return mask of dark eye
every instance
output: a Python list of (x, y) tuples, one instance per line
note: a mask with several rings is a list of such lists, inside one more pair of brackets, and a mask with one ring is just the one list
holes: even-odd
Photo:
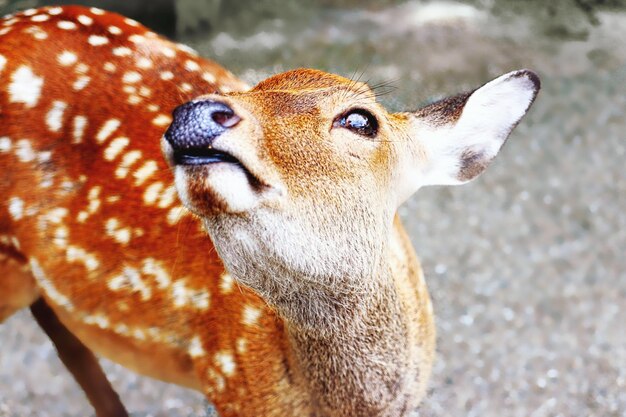
[(357, 109), (355, 110), (351, 110), (341, 116), (336, 120), (334, 125), (346, 128), (360, 135), (372, 138), (377, 134), (378, 128), (378, 123), (375, 117), (368, 111), (361, 109)]

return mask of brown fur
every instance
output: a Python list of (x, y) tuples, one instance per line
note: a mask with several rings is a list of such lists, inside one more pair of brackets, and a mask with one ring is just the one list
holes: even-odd
[[(366, 85), (315, 70), (295, 70), (266, 79), (250, 91), (225, 70), (115, 14), (72, 6), (22, 13), (0, 23), (0, 56), (7, 60), (0, 73), (0, 162), (4, 168), (0, 181), (0, 235), (5, 246), (0, 246), (0, 314), (5, 316), (33, 302), (41, 294), (65, 326), (93, 351), (141, 373), (203, 391), (224, 416), (405, 416), (422, 400), (431, 371), (435, 339), (432, 308), (419, 263), (396, 214), (397, 206), (415, 189), (405, 171), (419, 171), (430, 162), (415, 125), (455, 124), (467, 97), (441, 103), (416, 114), (385, 112)], [(158, 144), (174, 107), (197, 96), (231, 105), (241, 122), (217, 138), (215, 146), (234, 154), (247, 170), (228, 164), (174, 168), (177, 191), (190, 212), (175, 199), (172, 174), (166, 162), (173, 159), (167, 143)], [(371, 112), (379, 122), (378, 136), (368, 139), (335, 125), (336, 119), (354, 107)], [(43, 81), (40, 94), (9, 91), (23, 65)], [(83, 134), (76, 137), (77, 116), (87, 119)], [(62, 51), (74, 52), (77, 62), (60, 62)], [(75, 92), (80, 76), (89, 76), (88, 85)], [(60, 99), (66, 106), (60, 115), (53, 110)], [(225, 187), (222, 179), (238, 185), (235, 193)]]

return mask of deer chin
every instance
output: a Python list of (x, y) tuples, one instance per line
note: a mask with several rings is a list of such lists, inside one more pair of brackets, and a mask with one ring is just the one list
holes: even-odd
[(241, 164), (230, 162), (217, 162), (209, 164), (181, 165), (175, 165), (175, 181), (177, 190), (181, 199), (187, 208), (199, 216), (208, 216), (218, 214), (241, 214), (255, 209), (261, 200), (261, 196), (258, 187), (258, 182)]

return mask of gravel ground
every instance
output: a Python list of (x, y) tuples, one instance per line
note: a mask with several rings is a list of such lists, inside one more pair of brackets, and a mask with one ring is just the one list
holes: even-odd
[[(464, 187), (423, 189), (400, 210), (422, 261), (434, 302), (438, 328), (438, 353), (431, 389), (418, 413), (420, 417), (469, 416), (504, 417), (626, 417), (626, 229), (625, 120), (626, 98), (626, 14), (600, 14), (601, 23), (585, 41), (555, 41), (537, 36), (524, 21), (501, 23), (468, 7), (448, 4), (444, 10), (410, 3), (373, 12), (358, 11), (322, 12), (305, 20), (267, 20), (239, 36), (226, 32), (190, 42), (206, 56), (211, 56), (252, 83), (276, 71), (306, 65), (347, 75), (364, 72), (362, 78), (374, 83), (393, 79), (395, 87), (383, 100), (392, 108), (410, 108), (438, 96), (469, 88), (507, 71), (524, 66), (538, 70), (544, 87), (531, 113), (517, 129), (489, 171), (473, 183)], [(51, 345), (24, 311), (0, 326), (0, 417), (87, 416), (93, 412), (56, 357)], [(105, 368), (134, 416), (211, 416), (200, 394), (140, 377), (104, 360)], [(441, 10), (457, 18), (441, 20)]]

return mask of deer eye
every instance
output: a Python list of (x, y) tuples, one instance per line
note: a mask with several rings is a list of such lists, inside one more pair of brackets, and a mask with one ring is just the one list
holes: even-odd
[(334, 127), (342, 127), (350, 130), (362, 136), (370, 138), (376, 136), (378, 129), (378, 120), (369, 112), (362, 109), (355, 109), (347, 112), (337, 118), (334, 123)]

